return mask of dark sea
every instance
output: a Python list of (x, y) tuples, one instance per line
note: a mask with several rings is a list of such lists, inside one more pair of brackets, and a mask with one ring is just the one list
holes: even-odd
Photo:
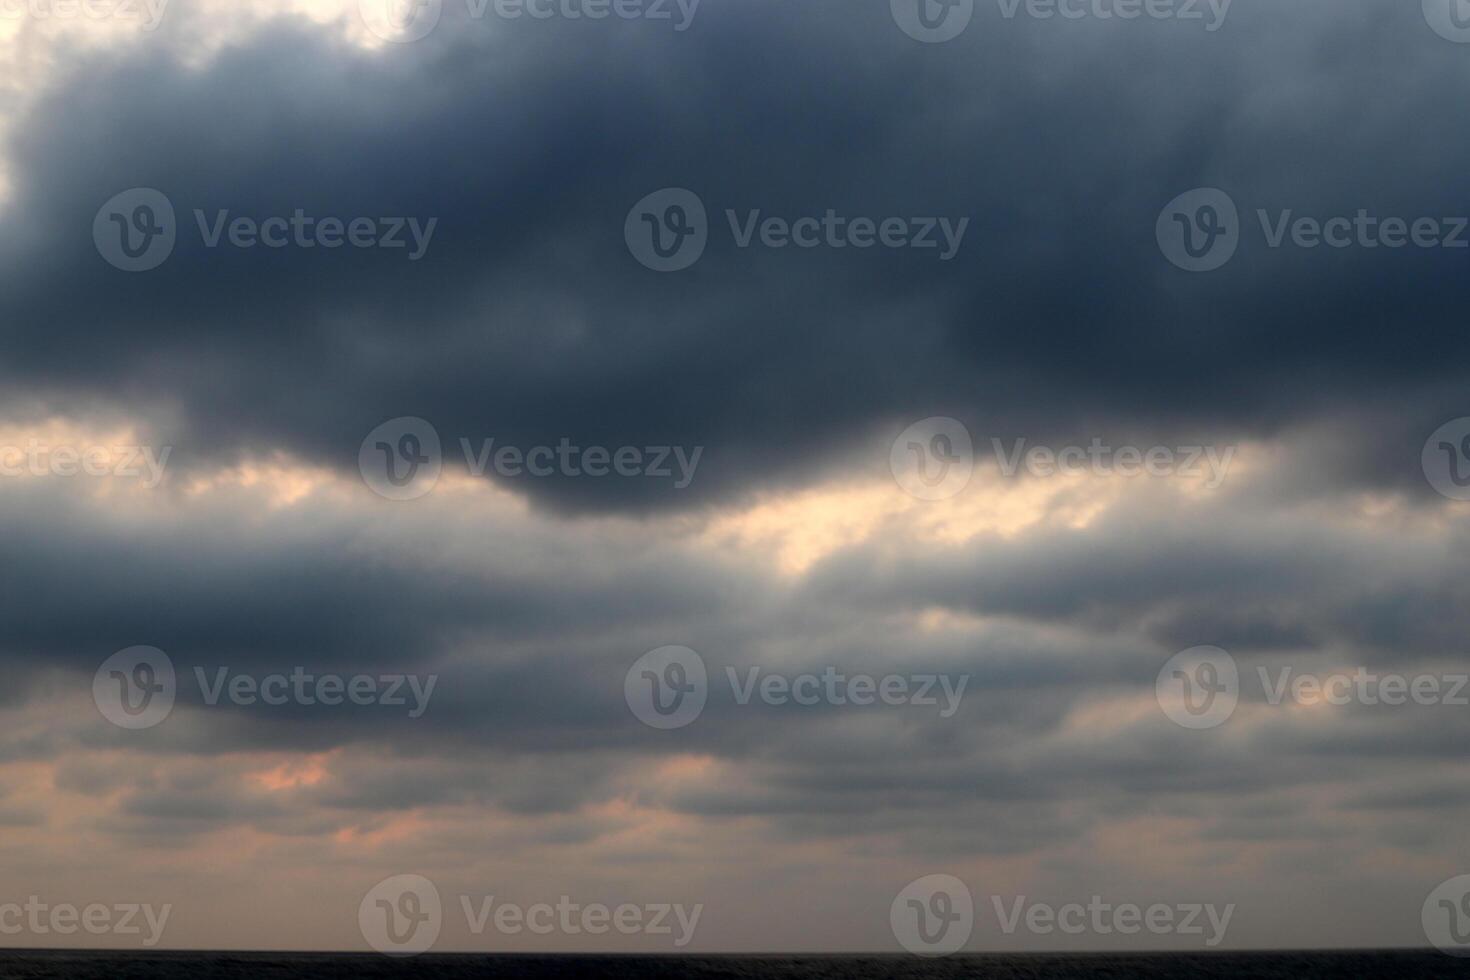
[(904, 956), (827, 955), (617, 956), (425, 955), (407, 960), (356, 954), (33, 952), (0, 952), (0, 978), (114, 980), (121, 978), (177, 978), (183, 980), (218, 978), (504, 978), (511, 980), (552, 978), (644, 978), (648, 980), (823, 980), (834, 978), (938, 980), (967, 977), (1027, 980), (1046, 978), (1167, 978), (1269, 978), (1275, 980), (1310, 978), (1429, 977), (1470, 977), (1470, 961), (1428, 951), (1393, 951), (1096, 955), (976, 955), (927, 960)]

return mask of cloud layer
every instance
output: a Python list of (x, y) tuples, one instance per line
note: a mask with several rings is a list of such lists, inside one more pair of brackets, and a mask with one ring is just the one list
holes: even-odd
[[(453, 2), (428, 38), (386, 45), (365, 32), (354, 4), (170, 9), (157, 32), (78, 35), (27, 22), (0, 40), (19, 73), (2, 112), (7, 199), (0, 206), (0, 444), (171, 446), (167, 479), (0, 477), (1, 716), (0, 863), (20, 893), (176, 903), (169, 945), (362, 948), (352, 912), (385, 874), (425, 873), (448, 894), (706, 903), (695, 949), (893, 949), (888, 904), (916, 876), (945, 870), (987, 894), (1238, 903), (1228, 946), (1420, 945), (1423, 895), (1462, 868), (1464, 707), (1272, 704), (1260, 672), (1465, 672), (1466, 512), (1423, 478), (1424, 439), (1465, 409), (1464, 250), (1272, 247), (1257, 215), (1449, 217), (1464, 210), (1463, 47), (1436, 37), (1414, 10), (1239, 6), (1216, 33), (1182, 22), (1011, 19), (982, 3), (968, 32), (946, 44), (915, 43), (880, 3), (703, 2), (687, 31), (661, 22), (473, 19)], [(1218, 488), (1185, 477), (1004, 475), (991, 438), (1009, 444), (1235, 447), (1235, 463)], [(306, 671), (439, 678), (422, 718), (380, 705), (209, 704), (195, 672), (263, 675)], [(961, 250), (739, 247), (726, 214), (820, 218), (830, 209), (848, 218), (969, 218)], [(491, 439), (508, 446), (703, 447), (693, 482), (591, 476), (475, 476), (457, 448)], [(290, 216), (437, 219), (427, 250), (207, 247), (196, 218)], [(967, 677), (959, 707), (740, 702), (737, 684), (749, 672)], [(165, 724), (137, 732), (109, 725), (92, 703), (93, 672), (113, 652), (141, 643), (165, 650), (179, 669), (177, 704)], [(1165, 202), (1194, 187), (1222, 187), (1240, 207), (1239, 253), (1216, 273), (1186, 274), (1161, 256), (1154, 225)], [(1219, 730), (1187, 731), (1160, 712), (1154, 680), (1173, 653), (1207, 643), (1229, 650), (1242, 671), (1240, 706)], [(89, 232), (102, 202), (134, 186), (162, 190), (178, 213), (178, 246), (158, 270), (129, 275), (104, 262)], [(905, 493), (888, 471), (894, 436), (936, 414), (961, 420), (975, 437), (976, 476), (958, 497), (929, 503)], [(709, 246), (692, 269), (661, 275), (638, 264), (622, 236), (629, 207), (664, 186), (693, 189), (709, 212)], [(417, 501), (384, 501), (358, 475), (362, 439), (387, 419), (429, 419), (446, 447), (441, 484)], [(710, 671), (709, 702), (694, 725), (660, 732), (630, 712), (624, 678), (640, 655), (670, 644), (697, 650)], [(973, 948), (1090, 948), (1117, 939), (985, 935)], [(608, 948), (564, 935), (507, 948)], [(485, 939), (450, 929), (442, 947), (484, 949)]]

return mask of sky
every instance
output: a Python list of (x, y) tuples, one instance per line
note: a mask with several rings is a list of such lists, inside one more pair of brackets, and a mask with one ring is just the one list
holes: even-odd
[[(1035, 950), (1429, 946), (1470, 953), (1467, 631), (1470, 627), (1470, 227), (1463, 111), (1470, 66), (1470, 12), (1451, 2), (1020, 0), (419, 0), (0, 1), (0, 714), (0, 946), (522, 951)], [(559, 904), (632, 911), (621, 928), (531, 910)], [(25, 909), (113, 909), (96, 931)], [(165, 926), (128, 932), (114, 911), (170, 908)], [(1125, 906), (1166, 908), (1173, 926), (1127, 930)]]

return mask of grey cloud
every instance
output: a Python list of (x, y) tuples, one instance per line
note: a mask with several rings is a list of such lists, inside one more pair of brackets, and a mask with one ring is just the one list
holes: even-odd
[[(740, 4), (673, 38), (609, 22), (607, 35), (443, 30), (423, 44), (365, 53), (283, 20), (191, 71), (164, 44), (90, 56), (59, 81), (10, 140), (17, 193), (0, 248), (14, 259), (0, 298), (12, 353), (10, 386), (55, 401), (79, 391), (152, 415), (186, 466), (246, 449), (285, 449), (348, 468), (363, 435), (385, 417), (429, 417), (449, 439), (497, 436), (512, 444), (706, 445), (706, 460), (688, 493), (628, 479), (520, 481), (537, 499), (573, 508), (684, 507), (808, 474), (882, 422), (942, 411), (1032, 438), (1091, 435), (1099, 428), (1206, 438), (1265, 437), (1357, 404), (1370, 383), (1390, 429), (1424, 433), (1458, 413), (1465, 280), (1456, 254), (1271, 252), (1258, 243), (1217, 275), (1187, 278), (1165, 264), (1152, 240), (1153, 217), (1174, 193), (1204, 183), (1229, 187), (1243, 206), (1433, 214), (1458, 205), (1455, 135), (1414, 121), (1453, 108), (1459, 58), (1413, 17), (1312, 2), (1291, 11), (1238, 12), (1230, 30), (1211, 35), (1150, 29), (1062, 32), (1016, 22), (939, 49), (904, 39), (881, 10), (826, 4)], [(630, 260), (619, 234), (628, 205), (663, 184), (694, 186), (711, 205), (791, 215), (833, 207), (846, 214), (965, 214), (975, 218), (968, 248), (950, 264), (913, 254), (739, 251), (720, 241), (688, 275), (657, 277)], [(442, 218), (431, 254), (414, 264), (393, 253), (209, 252), (188, 243), (158, 272), (126, 277), (100, 263), (86, 234), (95, 207), (121, 187), (167, 187), (179, 208), (229, 208), (238, 213), (401, 214)], [(1354, 447), (1355, 480), (1399, 486), (1416, 449), (1370, 444)], [(1252, 111), (1306, 64), (1314, 77), (1312, 114)], [(1141, 66), (1139, 72), (1102, 74), (1082, 51)], [(1430, 387), (1445, 392), (1434, 404), (1392, 408)], [(768, 69), (752, 77), (743, 53), (759, 45)], [(1339, 38), (1341, 58), (1318, 57), (1323, 31)]]

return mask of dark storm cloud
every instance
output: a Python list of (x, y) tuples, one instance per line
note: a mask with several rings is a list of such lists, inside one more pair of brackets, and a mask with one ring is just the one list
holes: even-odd
[[(530, 638), (543, 642), (608, 629), (636, 611), (652, 624), (711, 614), (729, 591), (719, 567), (700, 567), (676, 552), (621, 561), (615, 580), (589, 568), (580, 586), (567, 572), (585, 566), (594, 547), (568, 533), (549, 541), (501, 522), (494, 531), (453, 513), (409, 527), (387, 521), (375, 532), (370, 518), (344, 516), (329, 506), (266, 521), (203, 510), (188, 518), (176, 510), (131, 520), (97, 520), (97, 511), (53, 487), (9, 487), (0, 503), (0, 521), (13, 559), (0, 570), (0, 605), (11, 622), (4, 645), (14, 655), (77, 668), (122, 645), (141, 643), (179, 652), (195, 664), (279, 669), (307, 660), (326, 667), (351, 664), (363, 669), (433, 664), (466, 635), (511, 649)], [(444, 550), (471, 540), (479, 547), (448, 556)]]
[(1464, 529), (1453, 524), (1397, 534), (1317, 518), (1298, 509), (1264, 510), (1251, 487), (1211, 504), (1171, 506), (1160, 490), (1141, 487), (1083, 531), (1056, 527), (1006, 540), (994, 535), (951, 548), (898, 548), (883, 540), (835, 555), (814, 571), (806, 587), (813, 600), (864, 609), (918, 609), (940, 606), (983, 614), (1012, 616), (1106, 632), (1139, 629), (1161, 648), (1183, 648), (1207, 641), (1241, 651), (1351, 649), (1375, 662), (1438, 655), (1461, 656), (1468, 607), (1463, 571)]
[[(299, 26), (277, 25), (197, 68), (179, 66), (161, 45), (79, 60), (11, 139), (16, 198), (0, 235), (7, 394), (15, 418), (62, 408), (144, 418), (177, 450), (167, 518), (100, 519), (93, 500), (8, 486), (0, 507), (8, 554), (0, 584), (11, 705), (61, 674), (83, 698), (102, 658), (135, 642), (163, 647), (185, 676), (177, 713), (156, 730), (124, 733), (90, 715), (7, 740), (6, 758), (59, 758), (57, 790), (113, 803), (95, 826), (122, 837), (164, 842), (245, 825), (281, 837), (321, 835), (423, 809), (486, 808), (536, 821), (530, 840), (581, 844), (618, 825), (586, 810), (613, 797), (711, 821), (758, 817), (788, 839), (864, 838), (931, 855), (1018, 854), (1080, 838), (1110, 820), (1169, 815), (1203, 822), (1220, 841), (1341, 839), (1312, 794), (1339, 793), (1359, 812), (1385, 807), (1375, 781), (1453, 760), (1465, 726), (1442, 713), (1345, 708), (1316, 728), (1284, 710), (1240, 734), (1202, 738), (1171, 725), (1150, 703), (1155, 672), (1173, 651), (1207, 641), (1232, 648), (1247, 673), (1313, 653), (1398, 664), (1456, 657), (1466, 626), (1461, 532), (1399, 534), (1272, 506), (1365, 486), (1416, 486), (1423, 436), (1459, 410), (1464, 276), (1453, 255), (1268, 251), (1255, 239), (1221, 272), (1187, 278), (1157, 254), (1152, 223), (1163, 202), (1196, 184), (1227, 186), (1243, 208), (1453, 215), (1462, 196), (1447, 134), (1415, 125), (1416, 112), (1455, 116), (1464, 54), (1391, 12), (1238, 12), (1224, 35), (988, 27), (942, 50), (910, 43), (881, 9), (822, 3), (709, 8), (695, 31), (669, 38), (623, 25), (523, 34), (445, 30), (420, 45), (363, 53)], [(361, 438), (385, 417), (429, 417), (452, 450), (459, 436), (517, 444), (706, 445), (708, 455), (686, 494), (591, 479), (523, 488), (580, 509), (682, 505), (801, 479), (862, 452), (881, 471), (892, 425), (937, 411), (960, 417), (985, 438), (1229, 441), (1277, 437), (1287, 460), (1195, 505), (1138, 492), (1082, 529), (1045, 528), (948, 547), (884, 536), (830, 555), (805, 578), (773, 582), (769, 570), (624, 527), (457, 513), (440, 497), (398, 509), (368, 495), (347, 509), (312, 501), (265, 515), (232, 513), (182, 496), (180, 471), (278, 449), (351, 470)], [(724, 207), (778, 214), (969, 215), (973, 226), (954, 262), (913, 254), (736, 250), (723, 229)], [(413, 721), (371, 709), (202, 707), (192, 668), (260, 673), (300, 665), (322, 671), (439, 673), (432, 709)], [(205, 251), (192, 236), (193, 207), (237, 213), (439, 217), (434, 243), (421, 262), (395, 252)], [(788, 674), (834, 665), (850, 673), (938, 672), (971, 677), (960, 714), (735, 704), (723, 671), (759, 665)], [(103, 264), (87, 235), (97, 205), (138, 184), (167, 190), (189, 232), (164, 268), (130, 278)], [(634, 263), (620, 236), (627, 207), (665, 184), (697, 189), (717, 225), (709, 252), (692, 270), (661, 277)], [(699, 722), (674, 734), (642, 727), (621, 700), (625, 672), (640, 652), (677, 641), (703, 652), (716, 687)], [(321, 782), (266, 796), (244, 784), (231, 752), (338, 750)], [(681, 755), (713, 758), (720, 780), (663, 786), (649, 774)], [(66, 756), (76, 748), (153, 754), (126, 778)], [(1265, 110), (1289, 78), (1314, 86), (1312, 119)], [(982, 625), (915, 634), (912, 616), (937, 607), (986, 617)], [(1408, 798), (1406, 809), (1463, 813), (1465, 800), (1448, 792)], [(1079, 731), (1072, 718), (1093, 704), (1119, 704)], [(0, 822), (43, 818), (6, 799)]]
[[(1219, 33), (1175, 23), (1005, 20), (984, 0), (968, 33), (945, 46), (916, 44), (895, 27), (883, 0), (705, 0), (689, 32), (622, 22), (454, 22), (417, 43), (359, 50), (336, 25), (284, 18), (236, 34), (183, 4), (153, 39), (114, 47), (57, 48), (42, 92), (0, 148), (11, 195), (0, 214), (0, 424), (25, 436), (56, 416), (174, 450), (160, 487), (108, 479), (0, 478), (0, 825), (15, 886), (190, 879), (208, 913), (233, 929), (265, 916), (353, 944), (351, 908), (321, 885), (419, 869), (440, 883), (517, 891), (667, 885), (758, 931), (711, 947), (781, 946), (765, 914), (808, 949), (851, 907), (864, 932), (831, 933), (833, 948), (883, 937), (891, 893), (912, 875), (950, 869), (989, 889), (1073, 897), (1105, 889), (1239, 896), (1255, 945), (1416, 942), (1422, 894), (1464, 851), (1466, 709), (1454, 705), (1268, 704), (1257, 671), (1466, 672), (1470, 568), (1461, 508), (1432, 493), (1419, 469), (1425, 436), (1464, 414), (1468, 251), (1267, 248), (1253, 211), (1443, 217), (1468, 210), (1461, 127), (1470, 49), (1433, 36), (1414, 4), (1238, 3)], [(375, 497), (354, 472), (362, 437), (386, 418), (430, 418), (453, 460), (460, 437), (502, 445), (705, 446), (690, 489), (637, 479), (520, 480), (508, 495), (452, 478), (410, 504)], [(1170, 480), (1000, 481), (987, 470), (949, 503), (913, 502), (888, 480), (889, 442), (909, 422), (938, 413), (963, 419), (983, 456), (992, 443), (1240, 446), (1218, 490)], [(734, 248), (724, 210), (970, 218), (961, 252)], [(201, 248), (192, 209), (241, 215), (437, 218), (429, 251)], [(314, 674), (437, 676), (428, 707), (204, 704), (194, 669), (259, 678), (299, 666)], [(944, 675), (969, 682), (952, 718), (929, 706), (737, 703), (727, 675)], [(1165, 201), (1201, 184), (1226, 188), (1240, 207), (1247, 238), (1223, 270), (1189, 276), (1159, 254), (1153, 224)], [(166, 190), (182, 219), (179, 247), (159, 270), (128, 276), (103, 262), (89, 236), (98, 205), (134, 185)], [(621, 234), (629, 206), (664, 185), (697, 190), (714, 225), (709, 249), (692, 269), (660, 276), (633, 260)], [(1186, 731), (1159, 709), (1154, 682), (1171, 654), (1202, 643), (1227, 647), (1241, 669), (1241, 703), (1219, 729)], [(135, 643), (164, 648), (181, 675), (173, 713), (147, 731), (113, 726), (90, 702), (103, 658)], [(688, 728), (655, 731), (629, 710), (623, 683), (641, 653), (687, 643), (709, 667), (709, 703)], [(211, 935), (207, 924), (191, 946), (276, 944), (288, 931)]]
[[(1466, 726), (1452, 708), (1343, 707), (1320, 719), (1266, 706), (1251, 679), (1235, 727), (1200, 734), (1175, 727), (1152, 704), (1155, 674), (1178, 647), (1226, 642), (1250, 679), (1258, 666), (1322, 671), (1361, 661), (1426, 669), (1463, 663), (1454, 611), (1465, 576), (1455, 538), (1305, 519), (1292, 510), (1236, 509), (1251, 493), (1191, 500), (1139, 493), (1082, 529), (1025, 531), (1009, 541), (978, 539), (957, 550), (894, 538), (838, 551), (806, 579), (784, 583), (732, 556), (694, 551), (654, 523), (566, 521), (456, 508), (391, 507), (362, 489), (358, 507), (311, 499), (268, 513), (175, 498), (163, 514), (106, 511), (47, 486), (48, 495), (13, 487), (0, 504), (15, 571), (4, 581), (6, 676), (33, 691), (45, 683), (85, 699), (97, 664), (116, 648), (141, 641), (165, 647), (184, 676), (174, 716), (146, 733), (117, 730), (89, 711), (6, 741), (10, 758), (59, 758), (58, 789), (117, 802), (101, 829), (134, 838), (200, 834), (244, 823), (279, 836), (326, 833), (414, 810), (480, 806), (511, 814), (566, 819), (614, 796), (706, 819), (761, 818), (792, 839), (900, 834), (905, 848), (1012, 854), (1076, 836), (1104, 821), (1176, 809), (1197, 819), (1222, 819), (1284, 791), (1340, 786), (1360, 795), (1376, 780), (1456, 761)], [(316, 671), (439, 673), (431, 709), (417, 720), (376, 708), (203, 706), (191, 668), (218, 665), (255, 675), (300, 664)], [(736, 703), (725, 670), (757, 666), (789, 676), (833, 666), (849, 674), (940, 673), (971, 678), (958, 712)], [(650, 730), (623, 703), (623, 677), (639, 653), (672, 641), (699, 649), (711, 672), (711, 699), (697, 723), (672, 733)], [(238, 786), (229, 753), (333, 751), (324, 782), (267, 799)], [(726, 769), (720, 781), (663, 787), (650, 777), (666, 759), (707, 756)], [(143, 779), (67, 760), (75, 747), (148, 754)], [(1241, 642), (1242, 633), (1270, 613), (1323, 640), (1315, 645)], [(986, 619), (916, 632), (914, 613), (945, 605)], [(604, 831), (589, 823), (545, 828), (551, 837), (584, 840)], [(1270, 823), (1253, 816), (1230, 834), (1265, 835)], [(1035, 810), (1086, 803), (1084, 811), (1035, 816)], [(1201, 614), (1197, 635), (1186, 630), (1190, 608)], [(1291, 796), (1293, 813), (1312, 801)]]
[[(677, 34), (634, 23), (444, 25), (426, 41), (367, 53), (289, 21), (273, 25), (197, 67), (182, 67), (166, 43), (78, 57), (9, 140), (16, 195), (0, 237), (9, 271), (0, 281), (8, 398), (91, 399), (149, 416), (178, 448), (177, 466), (276, 447), (349, 468), (364, 435), (386, 417), (421, 415), (454, 447), (461, 436), (509, 444), (704, 445), (708, 452), (691, 489), (677, 494), (646, 480), (554, 479), (524, 487), (538, 498), (580, 508), (690, 505), (749, 487), (782, 485), (897, 422), (944, 412), (996, 436), (1082, 439), (1098, 434), (1221, 440), (1271, 435), (1374, 405), (1338, 468), (1350, 484), (1419, 487), (1416, 456), (1426, 434), (1464, 409), (1462, 311), (1470, 292), (1463, 251), (1268, 250), (1254, 221), (1255, 207), (1314, 214), (1452, 215), (1464, 211), (1463, 137), (1448, 128), (1465, 96), (1464, 51), (1433, 36), (1413, 10), (1349, 10), (1330, 2), (1238, 8), (1215, 34), (1144, 22), (1076, 25), (979, 15), (973, 30), (949, 45), (918, 45), (895, 28), (883, 3), (710, 3), (693, 29)], [(970, 216), (972, 227), (953, 262), (926, 252), (734, 249), (723, 209), (777, 215)], [(436, 236), (421, 262), (396, 251), (204, 250), (191, 209), (262, 218), (277, 214), (438, 217)], [(1153, 239), (1154, 217), (1173, 195), (1202, 184), (1228, 189), (1249, 226), (1238, 258), (1218, 273), (1190, 276), (1166, 264)], [(164, 189), (181, 214), (181, 245), (162, 269), (129, 277), (100, 261), (87, 232), (102, 201), (133, 185)], [(622, 244), (623, 217), (634, 201), (663, 185), (693, 188), (711, 209), (712, 246), (694, 268), (662, 277), (637, 265)]]

